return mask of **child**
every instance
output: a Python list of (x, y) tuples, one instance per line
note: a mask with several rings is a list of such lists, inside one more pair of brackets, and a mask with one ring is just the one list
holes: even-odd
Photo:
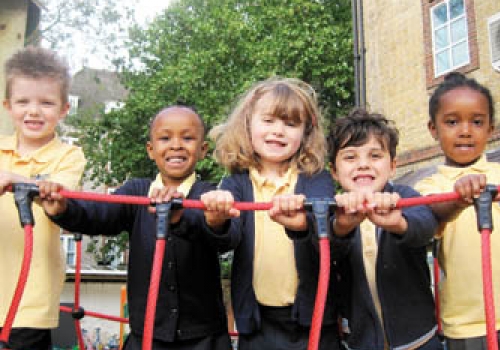
[[(439, 142), (445, 157), (445, 165), (439, 167), (437, 173), (419, 182), (415, 187), (423, 194), (458, 191), (463, 200), (431, 206), (442, 223), (437, 237), (440, 243), (438, 256), (440, 265), (445, 277), (440, 286), (441, 308), (441, 317), (448, 350), (467, 349), (486, 349), (485, 335), (486, 330), (482, 284), (481, 261), (481, 239), (478, 233), (474, 208), (470, 206), (473, 197), (479, 194), (487, 182), (496, 185), (500, 184), (500, 164), (487, 161), (484, 152), (488, 140), (494, 128), (494, 104), (490, 91), (473, 79), (469, 79), (459, 73), (450, 73), (430, 97), (429, 108), (430, 119), (428, 126), (433, 137)], [(496, 203), (491, 207), (494, 221), (494, 231), (491, 238), (493, 277), (493, 289), (497, 297), (500, 290), (500, 230), (500, 206)], [(500, 304), (496, 299), (496, 329), (500, 330)]]
[[(2, 280), (0, 287), (0, 324), (2, 328), (15, 291), (23, 257), (24, 237), (12, 193), (6, 193), (6, 187), (15, 182), (33, 182), (37, 179), (48, 179), (61, 182), (67, 187), (73, 189), (77, 186), (85, 166), (85, 158), (80, 148), (62, 143), (55, 133), (57, 123), (65, 117), (69, 109), (68, 99), (69, 71), (67, 65), (58, 58), (54, 52), (41, 48), (28, 47), (15, 53), (5, 64), (6, 84), (6, 94), (3, 106), (11, 116), (15, 132), (12, 136), (0, 136), (0, 207), (3, 211), (0, 226), (0, 273)], [(59, 228), (45, 216), (41, 207), (34, 205), (33, 211), (36, 224), (34, 228), (34, 247), (31, 267), (27, 282), (13, 326), (9, 341), (9, 349), (51, 349), (51, 329), (58, 327), (60, 294), (65, 280), (65, 262), (60, 245)]]
[[(218, 161), (230, 171), (231, 175), (221, 181), (220, 190), (202, 195), (202, 200), (208, 209), (205, 213), (207, 222), (226, 249), (234, 249), (231, 285), (233, 307), (239, 336), (238, 349), (306, 349), (316, 293), (319, 264), (318, 250), (312, 225), (306, 225), (295, 231), (288, 230), (271, 220), (266, 212), (258, 211), (246, 211), (241, 213), (232, 207), (233, 201), (269, 202), (274, 196), (297, 193), (311, 198), (333, 193), (334, 188), (332, 178), (323, 170), (326, 145), (321, 126), (321, 116), (317, 106), (314, 91), (309, 85), (299, 80), (274, 78), (257, 84), (243, 96), (226, 123), (213, 130), (212, 136), (217, 140), (215, 154)], [(332, 297), (327, 300), (320, 349), (339, 349), (335, 312)], [(274, 217), (277, 221), (288, 215), (293, 216), (303, 203), (291, 203), (287, 213)]]
[(350, 349), (369, 349), (373, 350), (394, 349), (443, 349), (436, 335), (436, 323), (433, 298), (430, 286), (430, 274), (427, 262), (427, 246), (433, 237), (437, 224), (430, 208), (426, 206), (417, 206), (400, 209), (394, 209), (400, 198), (419, 196), (411, 187), (390, 184), (390, 179), (394, 174), (396, 167), (395, 161), (398, 133), (382, 115), (369, 113), (360, 109), (355, 109), (347, 117), (337, 119), (329, 137), (331, 172), (344, 191), (335, 197), (338, 207), (332, 224), (333, 238), (333, 257), (341, 266), (341, 276), (344, 280), (344, 299), (350, 331), (346, 340)]
[[(230, 350), (231, 344), (227, 329), (227, 321), (222, 296), (218, 252), (209, 235), (203, 231), (204, 216), (201, 210), (185, 209), (173, 212), (167, 240), (165, 257), (158, 299), (153, 339), (153, 349), (198, 350)], [(56, 223), (69, 230), (91, 235), (117, 235), (123, 231), (128, 231), (130, 235), (130, 259), (127, 283), (131, 333), (126, 342), (125, 349), (141, 349), (145, 312), (156, 238), (156, 218), (143, 206), (66, 200), (59, 195), (60, 185), (48, 183), (40, 183), (40, 196), (44, 199), (44, 209)], [(195, 164), (206, 155), (207, 144), (204, 140), (205, 128), (201, 117), (192, 109), (182, 106), (173, 106), (160, 111), (152, 120), (150, 128), (150, 139), (147, 144), (147, 151), (150, 159), (154, 160), (160, 172), (154, 181), (146, 179), (132, 179), (116, 190), (116, 194), (140, 196), (148, 196), (156, 203), (169, 200), (174, 196), (179, 197), (180, 193), (190, 199), (197, 199), (203, 192), (214, 189), (213, 185), (196, 179)]]

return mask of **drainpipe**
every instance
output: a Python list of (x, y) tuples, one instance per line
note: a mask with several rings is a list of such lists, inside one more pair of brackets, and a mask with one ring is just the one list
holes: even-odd
[(354, 73), (355, 85), (355, 106), (357, 107), (366, 108), (366, 69), (365, 54), (364, 37), (363, 14), (363, 0), (351, 0), (353, 28)]

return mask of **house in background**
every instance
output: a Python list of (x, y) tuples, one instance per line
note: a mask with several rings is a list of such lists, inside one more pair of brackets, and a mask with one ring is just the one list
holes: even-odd
[[(400, 132), (400, 145), (398, 151), (398, 176), (408, 175), (427, 165), (434, 165), (443, 162), (441, 150), (427, 130), (428, 112), (428, 99), (445, 74), (452, 71), (459, 71), (489, 87), (496, 102), (496, 110), (500, 111), (500, 0), (353, 0), (355, 23), (356, 72), (359, 101), (370, 110), (383, 113), (390, 119), (394, 120)], [(491, 152), (500, 147), (500, 131), (497, 126), (488, 148)], [(497, 122), (500, 117), (497, 111)]]
[[(88, 245), (92, 243), (98, 246), (104, 242), (104, 238), (100, 236), (94, 237), (83, 236), (82, 242), (81, 299), (80, 304), (86, 310), (114, 316), (120, 316), (120, 302), (121, 290), (125, 286), (127, 275), (126, 270), (127, 254), (116, 255), (115, 259), (107, 260), (96, 259), (94, 254), (86, 252)], [(68, 118), (90, 117), (97, 118), (113, 109), (122, 107), (128, 93), (121, 83), (118, 74), (114, 72), (89, 68), (85, 67), (73, 76), (69, 94), (69, 100), (71, 107)], [(80, 324), (85, 331), (85, 337), (95, 348), (99, 348), (98, 341), (103, 347), (118, 338), (120, 330), (119, 323), (91, 317), (84, 317)], [(66, 281), (60, 303), (72, 306), (74, 299), (74, 286), (76, 255), (76, 245), (74, 233), (64, 232), (61, 236), (61, 240), (66, 256)], [(63, 314), (61, 320), (65, 319), (69, 322), (60, 322), (60, 328), (54, 335), (54, 344), (61, 346), (68, 346), (75, 343), (73, 323), (68, 315)], [(72, 135), (73, 127), (63, 123), (61, 127), (61, 138), (68, 143), (77, 142), (77, 138)], [(83, 182), (83, 191), (90, 191), (102, 193), (108, 193), (111, 189), (88, 182)], [(100, 235), (106, 232), (95, 232)]]
[[(42, 2), (38, 0), (1, 0), (0, 5), (0, 97), (3, 101), (5, 94), (5, 79), (3, 66), (8, 58), (14, 53), (25, 46), (25, 43), (29, 41), (30, 36), (34, 34), (39, 28), (40, 17), (40, 13), (43, 8)], [(4, 135), (12, 133), (13, 129), (10, 119), (4, 109), (0, 107), (0, 134)]]

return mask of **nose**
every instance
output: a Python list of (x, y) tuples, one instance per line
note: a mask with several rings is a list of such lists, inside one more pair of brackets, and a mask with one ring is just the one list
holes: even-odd
[(170, 141), (169, 145), (171, 149), (178, 149), (182, 148), (182, 144), (181, 140), (177, 137), (174, 137), (170, 139)]
[(369, 168), (369, 158), (366, 156), (359, 156), (358, 161), (358, 168), (361, 169), (365, 169)]
[(461, 138), (462, 137), (469, 137), (471, 129), (469, 123), (465, 122), (460, 124), (460, 129), (459, 129)]
[(281, 135), (283, 134), (284, 130), (285, 123), (283, 120), (279, 119), (273, 123), (273, 125), (272, 130), (274, 134)]
[(27, 109), (27, 114), (30, 116), (37, 116), (39, 113), (39, 107), (37, 103), (30, 103)]

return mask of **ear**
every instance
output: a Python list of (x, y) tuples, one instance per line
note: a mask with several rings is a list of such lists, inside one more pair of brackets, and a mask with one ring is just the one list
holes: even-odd
[(390, 176), (391, 178), (395, 176), (396, 172), (397, 165), (396, 163), (396, 159), (393, 159), (391, 162), (390, 169), (391, 167)]
[(335, 179), (334, 180), (338, 182), (338, 175), (335, 168), (334, 164), (330, 162), (329, 164), (330, 172), (331, 176)]
[(153, 147), (151, 141), (147, 141), (146, 146), (147, 154), (148, 152), (149, 159), (154, 160), (153, 149)]
[(200, 156), (199, 158), (200, 160), (205, 158), (207, 154), (209, 146), (207, 141), (203, 141), (203, 142), (200, 149)]
[(68, 102), (64, 104), (63, 105), (61, 108), (60, 117), (59, 115), (59, 120), (63, 120), (67, 115), (69, 112), (71, 106)]
[(431, 134), (431, 135), (437, 142), (438, 138), (438, 133), (435, 122), (431, 120), (428, 123), (428, 129)]
[(9, 100), (8, 99), (4, 99), (3, 102), (3, 107), (8, 111), (12, 110), (11, 109), (11, 105)]

